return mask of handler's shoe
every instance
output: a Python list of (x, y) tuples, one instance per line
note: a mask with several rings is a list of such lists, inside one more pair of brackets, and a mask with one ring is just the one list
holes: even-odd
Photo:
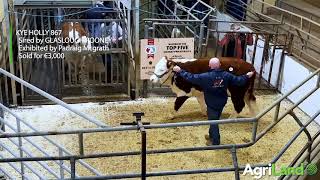
[(206, 143), (207, 146), (218, 145), (220, 145), (220, 142), (215, 144), (214, 144), (209, 136), (210, 135), (205, 135)]
[(206, 143), (207, 146), (212, 146), (213, 145), (211, 140), (207, 140)]
[(206, 143), (207, 146), (212, 146), (213, 145), (211, 140), (209, 136), (210, 135), (205, 135)]
[(210, 135), (205, 135), (205, 139), (207, 140), (211, 140), (209, 136)]

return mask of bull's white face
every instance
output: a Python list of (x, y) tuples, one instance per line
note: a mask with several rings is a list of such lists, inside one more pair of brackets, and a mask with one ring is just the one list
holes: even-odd
[(84, 28), (81, 26), (76, 26), (76, 24), (80, 24), (77, 22), (75, 22), (75, 24), (72, 22), (69, 23), (70, 27), (69, 27), (70, 29), (68, 35), (70, 40), (73, 39), (71, 40), (75, 41), (75, 46), (80, 46), (88, 48), (86, 49), (91, 49), (91, 45), (90, 41), (89, 41), (87, 36), (81, 36), (80, 32), (79, 34), (79, 29), (77, 28)]
[(167, 61), (166, 57), (162, 57), (159, 61), (155, 66), (155, 69), (153, 74), (150, 78), (150, 80), (152, 83), (156, 83), (160, 81), (161, 81), (162, 78), (164, 78), (163, 74), (164, 75), (168, 72)]

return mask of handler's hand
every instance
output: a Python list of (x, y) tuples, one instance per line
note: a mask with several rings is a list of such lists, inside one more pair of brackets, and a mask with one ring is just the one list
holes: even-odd
[(117, 39), (116, 38), (112, 38), (112, 42), (115, 43), (117, 42)]
[(181, 70), (181, 68), (180, 67), (176, 65), (176, 66), (173, 67), (173, 71), (176, 72), (180, 72)]
[(248, 72), (246, 75), (250, 78), (253, 76), (254, 72)]

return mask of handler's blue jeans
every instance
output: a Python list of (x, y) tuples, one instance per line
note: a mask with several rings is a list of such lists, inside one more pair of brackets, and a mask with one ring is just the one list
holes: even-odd
[(101, 56), (103, 64), (104, 64), (106, 73), (107, 73), (107, 78), (106, 83), (110, 83), (112, 78), (111, 69), (111, 65), (112, 63), (111, 58), (111, 54), (102, 54)]
[[(215, 145), (219, 145), (220, 143), (220, 137), (219, 128), (218, 124), (211, 124), (209, 130), (209, 136), (214, 146)], [(208, 107), (207, 110), (208, 120), (219, 120), (223, 109), (213, 109)]]
[(89, 32), (91, 37), (99, 38), (102, 37), (102, 31), (101, 24), (103, 23), (99, 22), (95, 22), (91, 24), (87, 24), (89, 25)]

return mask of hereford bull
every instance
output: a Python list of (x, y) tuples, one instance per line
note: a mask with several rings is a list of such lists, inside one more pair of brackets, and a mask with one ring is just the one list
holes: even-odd
[[(176, 75), (171, 69), (176, 65), (180, 66), (183, 69), (191, 73), (196, 74), (207, 72), (209, 70), (209, 66), (208, 66), (210, 58), (192, 59), (178, 59), (170, 60), (166, 57), (162, 57), (159, 62), (155, 65), (155, 69), (152, 76), (151, 75), (150, 80), (154, 83), (160, 82), (162, 84), (170, 86), (172, 90), (177, 96), (174, 107), (175, 111), (178, 111), (179, 109), (188, 98), (193, 96), (197, 98), (198, 102), (200, 105), (202, 113), (206, 115), (207, 108), (205, 103), (204, 96), (202, 89), (198, 86), (190, 83), (181, 77)], [(256, 99), (254, 95), (254, 87), (255, 73), (248, 81), (245, 86), (230, 86), (228, 87), (234, 107), (235, 111), (229, 118), (237, 118), (247, 103), (251, 115), (254, 116), (256, 112)], [(231, 57), (221, 57), (220, 60), (222, 69), (230, 72), (236, 75), (243, 75), (251, 71), (255, 72), (254, 67), (250, 64), (244, 61)]]
[[(67, 46), (67, 45), (71, 46), (85, 48), (89, 51), (92, 47), (91, 42), (87, 39), (89, 38), (89, 34), (81, 24), (82, 23), (76, 22), (64, 22), (61, 29), (62, 31), (61, 36), (62, 34), (62, 38), (67, 39), (74, 42), (75, 43), (65, 44), (63, 45)], [(71, 74), (71, 82), (81, 81), (80, 77), (85, 75), (86, 73), (86, 64), (90, 64), (87, 61), (92, 59), (92, 58), (91, 54), (84, 54), (79, 52), (75, 52), (69, 51), (71, 52), (64, 52), (65, 56), (65, 61), (69, 63), (70, 61), (70, 65), (66, 68), (70, 68)]]

